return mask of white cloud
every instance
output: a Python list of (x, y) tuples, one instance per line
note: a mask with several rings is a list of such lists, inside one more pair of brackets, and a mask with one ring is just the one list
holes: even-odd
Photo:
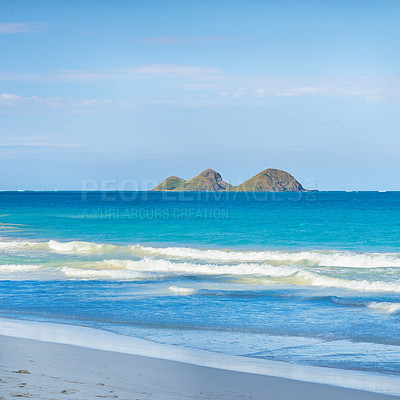
[[(303, 96), (330, 96), (359, 97), (369, 102), (386, 101), (400, 101), (400, 76), (393, 75), (381, 76), (293, 76), (275, 76), (271, 75), (259, 76), (229, 76), (214, 68), (192, 65), (160, 64), (150, 64), (133, 68), (102, 71), (58, 71), (51, 73), (33, 74), (29, 73), (25, 75), (0, 72), (0, 80), (8, 80), (42, 82), (84, 82), (118, 80), (123, 81), (148, 80), (148, 88), (154, 95), (149, 95), (145, 92), (140, 93), (127, 105), (141, 104), (142, 97), (148, 99), (155, 98), (157, 103), (176, 105), (183, 104), (190, 96), (190, 103), (198, 102), (201, 106), (206, 106), (208, 102), (213, 108), (218, 102), (222, 105), (227, 104), (229, 99), (234, 99), (235, 104), (243, 104), (248, 101), (264, 104), (272, 98), (287, 98)], [(0, 98), (0, 106), (26, 103), (58, 108), (67, 108), (81, 111), (109, 107), (120, 107), (122, 103), (115, 103), (110, 100), (82, 99), (64, 99), (56, 98), (46, 99), (34, 97), (26, 98), (5, 93)], [(206, 96), (208, 100), (201, 99)]]
[(15, 111), (34, 112), (34, 113), (52, 110), (52, 111), (69, 112), (82, 113), (108, 109), (111, 107), (117, 107), (122, 105), (122, 103), (115, 103), (109, 99), (100, 100), (96, 99), (89, 99), (85, 98), (79, 99), (64, 99), (59, 97), (45, 98), (36, 96), (26, 97), (14, 94), (4, 93), (0, 95), (0, 112), (11, 111), (11, 110)]
[(19, 143), (12, 142), (10, 143), (0, 143), (0, 148), (14, 148), (39, 147), (37, 148), (46, 147), (79, 147), (82, 145), (71, 143), (56, 143), (42, 142), (44, 143), (39, 142)]
[(245, 88), (240, 88), (236, 90), (235, 89), (232, 93), (232, 96), (237, 99), (242, 97), (243, 96), (247, 93), (247, 89)]
[[(63, 71), (61, 72), (55, 73), (39, 74), (35, 76), (33, 80), (40, 81), (70, 82), (71, 81), (103, 81), (110, 80), (118, 78), (117, 74), (113, 73), (102, 72), (96, 71)], [(30, 76), (28, 75), (26, 80), (31, 80)]]
[(261, 98), (265, 96), (266, 90), (262, 88), (257, 88), (256, 91), (255, 96)]
[(2, 94), (0, 94), (0, 105), (3, 104), (15, 104), (21, 101), (24, 98), (21, 96), (12, 94), (4, 93)]
[(13, 22), (9, 23), (0, 23), (0, 34), (6, 34), (27, 33), (31, 33), (36, 32), (44, 28), (46, 26), (43, 24), (32, 23), (16, 22)]
[[(162, 86), (161, 82), (157, 82), (157, 98), (166, 94), (165, 90), (177, 97), (184, 98), (190, 91), (192, 96), (206, 96), (213, 98), (251, 99), (260, 102), (272, 97), (321, 96), (355, 96), (362, 97), (368, 102), (381, 100), (400, 101), (400, 77), (395, 75), (387, 76), (360, 75), (346, 76), (286, 76), (282, 75), (248, 76), (230, 76), (215, 68), (194, 65), (164, 64), (160, 63), (144, 65), (131, 68), (108, 70), (80, 70), (58, 71), (37, 74), (29, 73), (0, 72), (0, 80), (9, 81), (54, 82), (73, 82), (110, 81), (114, 80), (125, 81), (132, 81), (147, 78), (150, 86), (152, 79), (164, 79), (168, 86)], [(70, 101), (76, 106), (85, 107), (105, 105), (104, 101), (82, 99), (78, 105), (76, 100)], [(28, 101), (26, 99), (8, 98), (8, 102)], [(60, 99), (54, 99), (47, 104), (52, 104), (56, 107), (59, 103)], [(146, 97), (146, 93), (141, 94)]]
[(190, 43), (208, 41), (221, 41), (230, 39), (230, 36), (164, 36), (160, 37), (138, 38), (130, 40), (135, 43), (145, 43), (166, 44), (175, 44)]
[(216, 69), (196, 66), (184, 65), (162, 64), (156, 64), (152, 65), (146, 65), (138, 68), (134, 68), (120, 71), (130, 74), (156, 75), (161, 76), (193, 76), (214, 74), (220, 72), (220, 71)]
[(382, 96), (366, 96), (366, 101), (372, 103), (382, 101), (386, 99)]
[(220, 72), (218, 69), (200, 66), (167, 64), (150, 64), (132, 68), (98, 71), (94, 70), (78, 70), (51, 72), (37, 74), (29, 73), (19, 73), (0, 71), (0, 80), (7, 81), (20, 81), (59, 82), (82, 81), (97, 81), (120, 80), (126, 80), (137, 79), (145, 77), (178, 78), (186, 77), (187, 78), (205, 78), (209, 76), (214, 75)]
[(202, 80), (205, 83), (213, 83), (213, 90), (216, 97), (221, 97), (247, 100), (252, 99), (260, 102), (264, 101), (268, 98), (281, 97), (314, 96), (334, 96), (357, 97), (363, 98), (368, 102), (388, 100), (393, 101), (400, 100), (400, 76), (391, 75), (391, 76), (318, 76), (313, 77), (291, 76), (259, 76), (255, 77), (249, 76), (228, 76), (220, 74), (218, 75), (212, 75)]
[(323, 90), (321, 87), (313, 86), (299, 86), (295, 87), (289, 87), (284, 89), (276, 94), (278, 96), (296, 96), (313, 94), (314, 95), (323, 94)]

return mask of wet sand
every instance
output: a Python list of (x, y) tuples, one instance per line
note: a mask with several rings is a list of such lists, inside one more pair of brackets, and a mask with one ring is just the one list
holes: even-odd
[(6, 336), (0, 336), (0, 399), (26, 398), (37, 399), (113, 399), (138, 400), (153, 399), (157, 400), (186, 399), (223, 399), (227, 400), (242, 399), (264, 400), (268, 399), (281, 400), (325, 400), (336, 399), (349, 400), (398, 399), (399, 397), (315, 383), (305, 382), (289, 379), (201, 366), (180, 362), (108, 351), (90, 349), (81, 347)]

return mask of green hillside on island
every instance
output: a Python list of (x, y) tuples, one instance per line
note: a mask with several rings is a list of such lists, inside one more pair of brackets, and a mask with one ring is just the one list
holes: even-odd
[(266, 169), (243, 183), (239, 185), (232, 188), (231, 191), (270, 191), (274, 192), (279, 191), (304, 191), (304, 189), (300, 183), (291, 175), (284, 171), (276, 169)]
[(281, 192), (286, 191), (303, 191), (305, 190), (299, 182), (291, 175), (284, 171), (276, 169), (266, 169), (243, 183), (234, 187), (228, 183), (223, 181), (221, 175), (217, 172), (211, 169), (207, 169), (194, 178), (187, 180), (174, 176), (169, 177), (153, 189), (153, 191), (251, 191)]
[(197, 176), (191, 179), (187, 180), (182, 179), (175, 176), (169, 177), (160, 184), (153, 189), (155, 191), (222, 191), (228, 189), (233, 186), (223, 181), (221, 175), (215, 171), (211, 169), (207, 169)]

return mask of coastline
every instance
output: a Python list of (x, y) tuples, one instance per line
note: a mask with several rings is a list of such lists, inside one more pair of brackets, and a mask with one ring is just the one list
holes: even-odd
[(266, 393), (279, 400), (287, 398), (306, 399), (383, 399), (398, 398), (400, 394), (400, 378), (374, 375), (360, 372), (317, 367), (309, 367), (189, 349), (175, 346), (159, 344), (95, 329), (76, 326), (5, 319), (0, 319), (1, 393), (12, 397), (16, 394), (38, 399), (57, 398), (86, 398), (167, 399), (186, 398), (242, 398), (265, 399)]
[(265, 398), (307, 400), (318, 400), (322, 398), (328, 400), (340, 399), (347, 400), (391, 400), (399, 397), (327, 385), (305, 382), (288, 379), (213, 368), (160, 359), (53, 343), (4, 336), (0, 336), (0, 348), (2, 356), (0, 371), (0, 399), (21, 398), (33, 398), (39, 400), (83, 399), (87, 400), (100, 398), (109, 399), (139, 400), (152, 399), (163, 400), (186, 399), (243, 399), (264, 400)]

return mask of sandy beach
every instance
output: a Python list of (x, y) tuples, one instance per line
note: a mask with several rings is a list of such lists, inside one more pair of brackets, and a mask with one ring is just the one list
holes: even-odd
[(0, 336), (0, 387), (1, 399), (23, 398), (40, 399), (123, 399), (130, 400), (161, 399), (274, 399), (278, 400), (289, 399), (307, 400), (314, 399), (338, 399), (365, 400), (398, 398), (399, 397), (288, 379), (193, 365), (186, 363), (100, 350), (89, 349), (75, 346), (4, 336)]

